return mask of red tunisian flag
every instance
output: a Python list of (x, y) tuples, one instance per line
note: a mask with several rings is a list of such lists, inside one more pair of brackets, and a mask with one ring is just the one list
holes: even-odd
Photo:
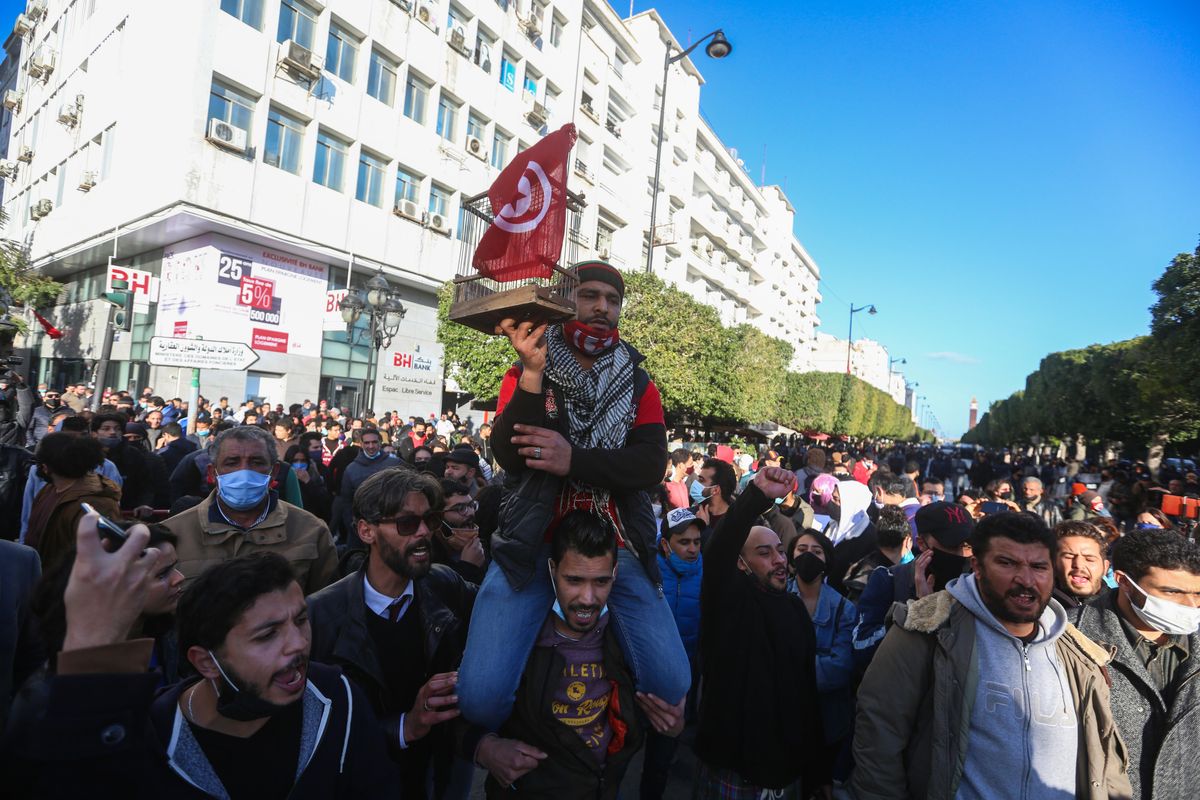
[(510, 281), (529, 278), (547, 278), (552, 274), (561, 252), (566, 222), (567, 201), (566, 184), (570, 151), (577, 138), (575, 126), (569, 123), (520, 154), (502, 171), (488, 191), (493, 221), (482, 237), (473, 257), (473, 265), (480, 274), (498, 281)]

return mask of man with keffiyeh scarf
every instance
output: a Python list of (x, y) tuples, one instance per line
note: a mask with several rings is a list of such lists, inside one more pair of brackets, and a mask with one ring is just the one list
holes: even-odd
[[(647, 702), (681, 707), (690, 685), (690, 666), (661, 587), (655, 548), (657, 526), (646, 490), (661, 482), (667, 460), (665, 421), (658, 389), (639, 365), (644, 357), (618, 335), (618, 322), (625, 289), (620, 272), (606, 263), (594, 261), (577, 264), (576, 319), (560, 325), (505, 319), (496, 331), (508, 336), (521, 361), (504, 375), (492, 437), (495, 458), (510, 477), (499, 526), (492, 543), (493, 561), (480, 591), (458, 680), (459, 705), (467, 719), (493, 732), (508, 718), (526, 661), (548, 612), (557, 602), (547, 565), (550, 538), (558, 520), (572, 509), (586, 509), (608, 520), (616, 532), (619, 556), (614, 587), (608, 599), (626, 659)], [(505, 775), (528, 772), (538, 762), (513, 748)], [(490, 768), (491, 757), (494, 742), (481, 747), (480, 761)]]

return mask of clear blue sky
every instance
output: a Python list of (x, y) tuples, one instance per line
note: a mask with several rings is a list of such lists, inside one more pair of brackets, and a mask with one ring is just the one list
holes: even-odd
[[(712, 0), (663, 0), (634, 5), (638, 12), (655, 6), (683, 43), (721, 26), (736, 48), (723, 62), (695, 56), (706, 81), (701, 108), (728, 145), (736, 147), (757, 181), (765, 144), (767, 182), (784, 185), (797, 212), (796, 233), (822, 270), (821, 330), (846, 337), (849, 302), (877, 304), (878, 316), (855, 315), (855, 336), (870, 336), (909, 361), (906, 368), (950, 436), (963, 433), (972, 394), (983, 409), (1019, 388), (1048, 352), (1147, 333), (1153, 282), (1176, 253), (1196, 248), (1200, 226), (1200, 3), (1132, 0), (889, 3), (846, 0), (729, 3)], [(616, 0), (618, 13), (628, 14), (628, 1)]]

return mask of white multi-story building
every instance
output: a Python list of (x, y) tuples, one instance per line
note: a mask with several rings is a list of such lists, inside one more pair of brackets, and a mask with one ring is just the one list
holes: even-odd
[(907, 405), (906, 381), (902, 372), (892, 369), (892, 363), (888, 350), (880, 343), (868, 338), (855, 339), (852, 347), (848, 348), (847, 341), (823, 332), (817, 332), (814, 337), (813, 358), (813, 371), (846, 373), (848, 354), (851, 373), (871, 385), (890, 395), (898, 404)]
[[(153, 336), (243, 341), (259, 355), (249, 371), (203, 369), (203, 394), (289, 403), (322, 396), (342, 406), (426, 414), (441, 408), (441, 350), (436, 340), (436, 291), (459, 264), (465, 200), (483, 192), (514, 155), (569, 121), (580, 130), (570, 185), (588, 203), (568, 234), (584, 249), (629, 270), (644, 268), (664, 47), (680, 48), (655, 11), (624, 20), (604, 1), (416, 0), (227, 0), (181, 3), (143, 0), (30, 0), (8, 52), (17, 62), (5, 187), (6, 237), (24, 242), (34, 263), (66, 283), (61, 304), (46, 314), (69, 335), (54, 341), (35, 333), (27, 343), (38, 378), (53, 384), (88, 380), (101, 352), (110, 308), (101, 296), (112, 277), (129, 277), (139, 298), (132, 331), (117, 334), (106, 384), (178, 395), (187, 370), (147, 365)], [(796, 346), (796, 368), (810, 367), (819, 271), (793, 233), (794, 211), (779, 187), (758, 187), (699, 114), (700, 72), (684, 59), (670, 77), (654, 270), (716, 308), (727, 323), (748, 322)], [(370, 346), (365, 335), (349, 339), (335, 306), (348, 285), (358, 288), (379, 270), (402, 291), (407, 314), (392, 346), (376, 354), (380, 368), (373, 399), (363, 398)]]

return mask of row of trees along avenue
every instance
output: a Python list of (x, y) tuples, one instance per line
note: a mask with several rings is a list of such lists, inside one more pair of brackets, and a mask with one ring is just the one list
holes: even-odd
[(989, 446), (1007, 446), (1036, 441), (1083, 438), (1096, 445), (1124, 447), (1137, 452), (1147, 447), (1151, 463), (1156, 463), (1165, 445), (1174, 441), (1183, 451), (1195, 451), (1200, 435), (1200, 247), (1193, 253), (1179, 253), (1152, 286), (1159, 299), (1151, 308), (1151, 334), (1123, 341), (1048, 354), (1026, 381), (1025, 389), (992, 404), (977, 426), (964, 436), (964, 441)]
[[(908, 438), (929, 436), (912, 422), (909, 410), (885, 393), (857, 378), (839, 373), (789, 372), (792, 346), (747, 324), (723, 327), (717, 311), (652, 275), (626, 272), (626, 295), (620, 322), (621, 335), (647, 357), (644, 365), (660, 390), (669, 425), (733, 425), (773, 421), (797, 430), (813, 430), (856, 437)], [(483, 402), (496, 398), (503, 373), (514, 363), (514, 354), (505, 337), (487, 336), (449, 321), (448, 313), (452, 292), (450, 283), (439, 292), (438, 337), (444, 346), (448, 373), (463, 391)]]

